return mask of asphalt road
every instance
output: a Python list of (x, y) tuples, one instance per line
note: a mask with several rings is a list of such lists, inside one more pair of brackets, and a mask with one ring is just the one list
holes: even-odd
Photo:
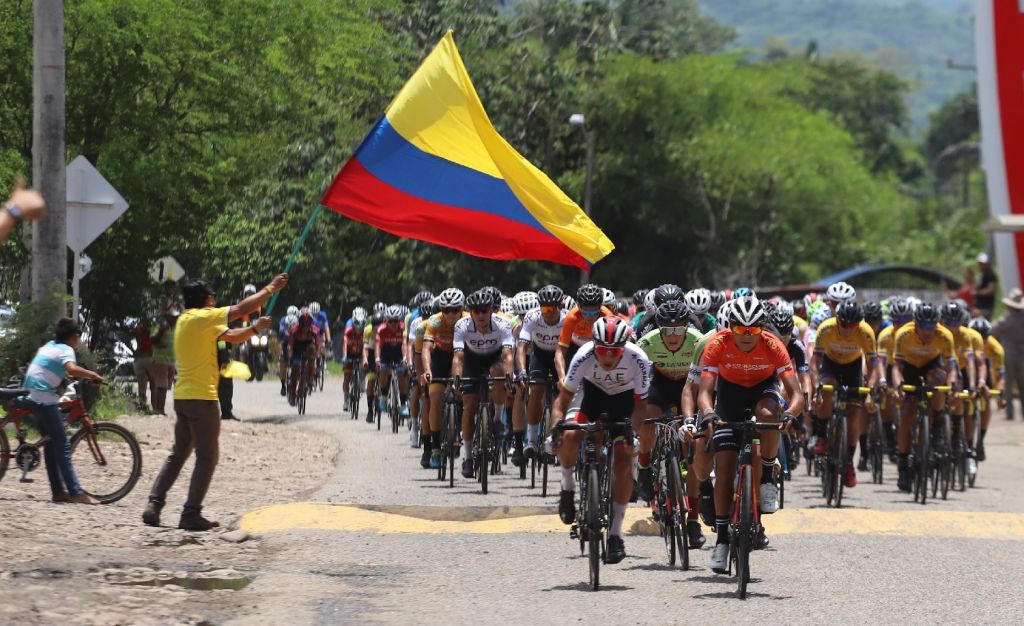
[[(328, 391), (311, 396), (306, 416), (298, 416), (279, 395), (276, 382), (236, 386), (236, 412), (243, 420), (274, 421), (315, 429), (342, 442), (335, 475), (309, 502), (252, 511), (240, 524), (263, 537), (269, 555), (246, 593), (253, 609), (237, 616), (238, 623), (288, 623), (399, 622), (475, 624), (514, 620), (537, 624), (576, 622), (671, 623), (724, 618), (741, 623), (783, 620), (789, 622), (1018, 623), (1024, 613), (1019, 584), (1024, 572), (1024, 496), (1015, 479), (1021, 475), (1024, 425), (995, 418), (987, 440), (988, 460), (981, 467), (977, 488), (920, 506), (895, 488), (895, 467), (890, 466), (884, 485), (873, 486), (865, 473), (858, 488), (847, 490), (843, 510), (825, 509), (817, 483), (800, 468), (787, 486), (786, 508), (764, 521), (772, 546), (751, 556), (752, 582), (747, 602), (734, 598), (735, 579), (708, 570), (709, 549), (691, 552), (691, 570), (668, 567), (661, 538), (644, 534), (646, 512), (640, 504), (632, 506), (626, 524), (641, 534), (626, 534), (627, 560), (602, 569), (602, 589), (594, 594), (587, 584), (587, 563), (556, 517), (554, 496), (543, 499), (512, 471), (493, 480), (489, 495), (480, 494), (477, 482), (457, 478), (454, 490), (435, 481), (435, 472), (419, 469), (419, 450), (409, 448), (406, 432), (393, 435), (341, 413), (340, 380), (328, 380)], [(549, 493), (558, 494), (554, 476)]]

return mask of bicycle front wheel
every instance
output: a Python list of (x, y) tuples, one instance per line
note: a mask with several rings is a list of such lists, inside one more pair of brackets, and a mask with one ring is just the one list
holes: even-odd
[(682, 478), (678, 459), (673, 455), (666, 460), (666, 469), (668, 473), (668, 502), (672, 527), (679, 559), (680, 566), (684, 571), (689, 569), (688, 544), (688, 537), (686, 531), (686, 502), (685, 483)]
[(72, 462), (84, 491), (104, 504), (116, 502), (131, 492), (141, 475), (142, 467), (142, 456), (139, 444), (131, 432), (119, 424), (108, 422), (98, 422), (89, 427), (81, 427), (70, 439)]
[(591, 466), (588, 473), (587, 504), (587, 522), (590, 582), (592, 590), (596, 591), (599, 587), (600, 564), (601, 558), (600, 495), (598, 487), (598, 471), (595, 466)]
[(834, 438), (835, 446), (833, 450), (833, 456), (835, 471), (832, 479), (835, 496), (835, 508), (841, 508), (845, 475), (848, 463), (847, 459), (849, 453), (847, 424), (844, 416), (840, 415), (837, 421)]
[(740, 507), (739, 526), (736, 539), (737, 589), (739, 599), (745, 599), (748, 583), (750, 579), (749, 564), (749, 555), (751, 548), (752, 536), (755, 532), (753, 520), (753, 508), (752, 475), (751, 468), (748, 466), (743, 468), (740, 484)]

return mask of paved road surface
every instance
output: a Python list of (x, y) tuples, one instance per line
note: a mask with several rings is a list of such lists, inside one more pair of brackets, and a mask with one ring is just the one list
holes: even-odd
[[(555, 514), (555, 498), (543, 499), (514, 474), (493, 479), (489, 495), (480, 495), (477, 482), (457, 478), (454, 490), (435, 481), (435, 472), (418, 468), (419, 451), (409, 448), (406, 432), (396, 436), (340, 413), (340, 381), (328, 380), (333, 392), (313, 395), (302, 418), (287, 406), (274, 383), (241, 385), (235, 392), (236, 413), (245, 419), (294, 423), (338, 438), (342, 445), (335, 475), (311, 502), (252, 512), (242, 523), (265, 537), (271, 556), (249, 590), (254, 608), (238, 622), (287, 620), (291, 624), (334, 622), (492, 623), (517, 619), (526, 623), (666, 623), (724, 618), (743, 623), (783, 620), (787, 622), (1018, 623), (1024, 613), (1019, 582), (1024, 574), (1024, 494), (1015, 479), (1021, 475), (1024, 424), (997, 419), (987, 441), (989, 460), (982, 465), (977, 488), (920, 506), (895, 488), (895, 468), (891, 466), (884, 485), (872, 486), (866, 473), (857, 489), (847, 491), (842, 511), (824, 508), (816, 481), (799, 471), (787, 490), (786, 509), (764, 520), (772, 546), (751, 556), (753, 581), (747, 603), (734, 599), (734, 578), (713, 574), (707, 567), (709, 549), (691, 553), (691, 571), (668, 568), (659, 536), (626, 535), (627, 560), (602, 569), (602, 591), (589, 592), (586, 563)], [(633, 505), (626, 526), (644, 527), (645, 508)]]

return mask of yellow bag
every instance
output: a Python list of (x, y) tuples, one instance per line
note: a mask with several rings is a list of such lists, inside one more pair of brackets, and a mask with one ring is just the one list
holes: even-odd
[(220, 374), (223, 377), (237, 379), (248, 380), (252, 377), (250, 369), (246, 363), (234, 360), (230, 360), (228, 363), (221, 367)]

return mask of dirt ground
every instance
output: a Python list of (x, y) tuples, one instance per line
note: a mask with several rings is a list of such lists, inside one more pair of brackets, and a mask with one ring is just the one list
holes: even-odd
[(191, 533), (175, 529), (193, 465), (190, 460), (169, 496), (161, 528), (146, 527), (140, 518), (150, 486), (169, 449), (173, 434), (173, 417), (123, 417), (119, 421), (135, 433), (143, 450), (143, 476), (131, 494), (115, 504), (100, 506), (52, 503), (44, 468), (30, 474), (35, 483), (19, 483), (20, 473), (10, 468), (0, 483), (0, 624), (198, 624), (225, 621), (252, 608), (233, 590), (248, 584), (248, 573), (256, 571), (266, 553), (259, 537), (237, 542), (229, 540), (233, 522), (243, 513), (255, 507), (301, 499), (320, 487), (331, 475), (339, 447), (333, 438), (291, 426), (268, 423), (223, 422), (220, 461), (203, 513), (225, 527), (208, 533)]

